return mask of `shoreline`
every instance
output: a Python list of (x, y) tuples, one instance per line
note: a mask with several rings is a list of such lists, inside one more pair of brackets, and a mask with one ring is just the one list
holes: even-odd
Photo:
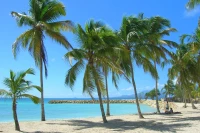
[[(53, 133), (60, 132), (58, 133), (77, 132), (81, 133), (88, 132), (95, 132), (99, 133), (106, 132), (124, 132), (124, 131), (129, 133), (136, 132), (153, 132), (151, 133), (164, 132), (198, 132), (200, 123), (199, 124), (200, 112), (200, 104), (196, 105), (198, 108), (198, 110), (192, 110), (190, 105), (188, 104), (189, 107), (184, 110), (183, 108), (179, 108), (179, 112), (181, 110), (182, 114), (166, 115), (157, 115), (159, 114), (151, 115), (144, 115), (145, 119), (139, 119), (137, 115), (120, 115), (107, 117), (109, 123), (103, 124), (102, 121), (101, 117), (95, 117), (80, 119), (54, 120), (50, 120), (43, 122), (37, 122), (33, 121), (29, 122), (20, 122), (20, 124), (22, 132), (26, 132), (33, 133), (35, 132), (40, 133), (45, 133), (49, 132)], [(14, 130), (14, 123), (0, 123), (0, 131), (4, 132), (5, 133), (19, 133), (15, 131)]]
[[(154, 111), (143, 111), (142, 114), (147, 115), (151, 115), (156, 113), (156, 102), (155, 100), (151, 100), (147, 99), (149, 100), (140, 100), (140, 105), (146, 105), (155, 109)], [(77, 117), (63, 118), (59, 117), (61, 118), (54, 117), (56, 118), (50, 118), (46, 120), (62, 120), (79, 119), (85, 119), (90, 118), (99, 117), (102, 115), (98, 115), (96, 116), (85, 116)], [(135, 100), (124, 99), (122, 100), (111, 100), (114, 101), (116, 102), (115, 103), (111, 103), (112, 104), (135, 104), (134, 102)], [(78, 102), (76, 103), (63, 103), (66, 104), (100, 104), (98, 103), (88, 103), (88, 100), (75, 100), (76, 101)], [(19, 122), (32, 122), (30, 121), (38, 122), (41, 120), (39, 119), (21, 119), (23, 120), (19, 120)], [(133, 112), (121, 114), (114, 114), (113, 116), (130, 115), (136, 115), (138, 114), (137, 111), (135, 112)], [(165, 102), (159, 101), (160, 111), (163, 112), (164, 112)], [(0, 121), (0, 123), (8, 123), (13, 122), (13, 117), (11, 120), (7, 121)], [(173, 110), (176, 111), (177, 111), (176, 108), (173, 107)], [(169, 103), (170, 107), (172, 107), (171, 103)], [(74, 101), (74, 100), (70, 100), (70, 102), (73, 101)], [(115, 101), (119, 102), (122, 102), (120, 103), (116, 103), (117, 102)], [(85, 101), (86, 101), (86, 103), (82, 102)], [(92, 102), (91, 99), (90, 102)], [(58, 102), (57, 104), (59, 104)]]
[[(48, 120), (43, 122), (39, 121), (20, 122), (21, 131), (29, 133), (59, 133), (76, 132), (80, 133), (91, 132), (101, 133), (106, 132), (126, 132), (131, 133), (136, 132), (146, 132), (151, 133), (166, 132), (198, 132), (200, 124), (200, 104), (194, 104), (199, 109), (193, 110), (190, 103), (187, 108), (182, 108), (183, 103), (176, 103), (177, 107), (178, 105), (177, 111), (179, 111), (183, 114), (161, 114), (163, 115), (155, 114), (144, 114), (145, 119), (139, 119), (136, 114), (123, 115), (119, 115), (111, 116), (107, 117), (108, 123), (104, 124), (101, 117), (78, 118), (72, 119), (68, 119)], [(14, 130), (14, 122), (10, 122), (6, 123), (0, 123), (0, 132), (7, 133), (20, 133), (15, 131)]]

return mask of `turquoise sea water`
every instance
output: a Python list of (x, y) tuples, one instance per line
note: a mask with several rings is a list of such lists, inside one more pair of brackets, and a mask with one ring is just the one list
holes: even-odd
[[(83, 118), (101, 116), (101, 114), (99, 104), (48, 104), (48, 100), (55, 100), (55, 98), (51, 99), (49, 98), (45, 100), (45, 108), (46, 118), (47, 120), (60, 119), (81, 118)], [(40, 119), (40, 104), (37, 105), (33, 103), (28, 99), (22, 99), (18, 101), (17, 108), (18, 117), (19, 121), (39, 121)], [(0, 122), (9, 122), (13, 121), (12, 112), (12, 103), (11, 99), (0, 99)], [(137, 108), (135, 104), (110, 104), (110, 107), (111, 115), (136, 114), (137, 112)], [(141, 109), (143, 113), (150, 112), (154, 112), (157, 110), (156, 109), (146, 105), (141, 104)], [(106, 105), (104, 105), (105, 109), (106, 112)], [(62, 99), (65, 100), (67, 99)]]

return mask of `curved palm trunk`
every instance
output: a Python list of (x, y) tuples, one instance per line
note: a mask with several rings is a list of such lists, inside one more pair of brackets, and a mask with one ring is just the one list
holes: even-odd
[[(100, 106), (102, 117), (104, 123), (107, 123), (107, 121), (104, 110), (102, 98), (101, 91), (99, 86), (98, 79), (95, 78), (95, 82), (97, 89), (98, 95)], [(93, 68), (94, 70), (94, 65)]]
[(109, 116), (110, 116), (110, 104), (109, 106), (110, 103), (109, 98), (108, 87), (107, 78), (107, 74), (105, 70), (105, 79), (106, 85), (107, 99), (107, 110), (106, 115)]
[(17, 115), (17, 109), (16, 100), (14, 97), (13, 102), (12, 108), (13, 110), (13, 116), (15, 124), (15, 130), (20, 131), (20, 128)]
[(100, 89), (98, 85), (98, 80), (97, 82), (95, 78), (96, 86), (97, 84), (97, 89), (99, 100), (100, 106), (102, 117), (104, 123), (107, 123), (107, 121), (104, 110), (103, 103), (101, 95), (101, 93)]
[(44, 99), (43, 86), (43, 71), (42, 58), (40, 58), (40, 79), (41, 93), (41, 121), (45, 121), (45, 116), (44, 103)]
[[(157, 113), (161, 114), (160, 113), (160, 112), (158, 100), (158, 92), (157, 94), (158, 90), (158, 85), (157, 87), (158, 81), (158, 80), (157, 76), (155, 80), (156, 84), (155, 88), (156, 98), (156, 103)], [(157, 72), (156, 62), (154, 60), (154, 66)]]
[(133, 66), (131, 61), (128, 63), (130, 63), (131, 69), (132, 82), (134, 89), (135, 96), (137, 108), (138, 112), (139, 118), (144, 118), (141, 112), (138, 98), (137, 93), (136, 84), (134, 78)]

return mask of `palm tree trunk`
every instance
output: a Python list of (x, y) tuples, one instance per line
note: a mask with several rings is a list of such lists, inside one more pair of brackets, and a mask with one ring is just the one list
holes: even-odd
[(192, 98), (190, 94), (189, 97), (190, 95), (191, 106), (192, 104), (192, 109), (197, 109), (197, 107), (195, 106)]
[(43, 91), (44, 93), (43, 88), (43, 68), (42, 59), (40, 56), (40, 79), (41, 93), (41, 121), (45, 121), (45, 116), (44, 103), (44, 95)]
[[(104, 108), (101, 94), (101, 90), (99, 86), (98, 79), (95, 78), (95, 82), (97, 89), (98, 95), (100, 106), (102, 116), (103, 122), (103, 123), (107, 123), (108, 122), (106, 118)], [(94, 66), (93, 67), (92, 65), (93, 69), (95, 69)]]
[(109, 98), (108, 88), (107, 77), (107, 73), (105, 69), (105, 79), (106, 85), (107, 99), (107, 110), (106, 115), (109, 116), (110, 116), (110, 108), (109, 101), (110, 103)]
[(186, 103), (187, 105), (186, 96), (186, 91), (184, 87), (184, 106), (182, 107), (186, 108), (187, 107)]
[[(155, 80), (156, 82), (155, 89), (156, 97), (156, 101), (157, 113), (161, 114), (160, 113), (160, 112), (158, 100), (158, 92), (157, 94), (158, 90), (158, 85), (157, 87), (158, 83), (158, 79), (157, 76)], [(154, 61), (154, 62), (154, 66), (157, 72), (156, 61)]]
[(16, 112), (17, 109), (16, 100), (17, 99), (13, 98), (13, 107), (12, 105), (13, 112), (13, 116), (15, 124), (15, 130), (20, 131), (20, 128), (17, 115), (17, 110)]
[(184, 106), (182, 107), (186, 108), (187, 106), (186, 96), (185, 98), (184, 96)]
[(138, 112), (139, 118), (144, 118), (141, 112), (138, 98), (137, 93), (136, 84), (134, 78), (133, 66), (131, 61), (130, 59), (130, 63), (129, 61), (131, 68), (131, 69), (132, 82), (134, 89), (135, 96), (137, 108)]
[(97, 89), (99, 100), (100, 106), (102, 117), (104, 123), (107, 123), (107, 121), (104, 110), (103, 103), (101, 95), (101, 93), (100, 89), (98, 85), (98, 80), (97, 82), (96, 86), (97, 84)]

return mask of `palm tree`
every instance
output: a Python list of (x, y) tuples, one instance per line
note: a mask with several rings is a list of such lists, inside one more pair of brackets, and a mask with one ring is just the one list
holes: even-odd
[(104, 75), (102, 71), (102, 67), (105, 66), (109, 67), (112, 71), (119, 73), (123, 72), (119, 69), (119, 67), (110, 57), (110, 53), (115, 53), (115, 49), (111, 47), (109, 47), (110, 45), (108, 44), (116, 44), (117, 40), (115, 34), (109, 29), (103, 23), (99, 21), (96, 22), (90, 19), (89, 23), (86, 24), (84, 30), (79, 24), (76, 28), (76, 33), (77, 39), (81, 46), (80, 49), (74, 49), (66, 54), (65, 57), (71, 59), (75, 59), (76, 63), (69, 69), (67, 74), (66, 76), (65, 83), (71, 87), (69, 88), (73, 88), (74, 83), (78, 74), (81, 70), (84, 70), (83, 85), (83, 93), (87, 93), (88, 94), (93, 98), (93, 93), (96, 87), (97, 90), (100, 106), (102, 117), (104, 123), (107, 123), (107, 121), (104, 110), (102, 99), (102, 95), (105, 95)]
[[(199, 20), (198, 26), (194, 33), (191, 35), (189, 35), (185, 34), (181, 36), (181, 42), (184, 43), (186, 42), (187, 45), (189, 50), (188, 50), (187, 54), (190, 55), (191, 55), (193, 62), (194, 63), (190, 63), (190, 66), (193, 66), (193, 69), (190, 70), (191, 76), (190, 82), (192, 87), (188, 87), (189, 89), (189, 97), (191, 100), (192, 96), (191, 91), (196, 92), (192, 90), (196, 87), (197, 83), (199, 87), (200, 85), (200, 68), (199, 70), (200, 66), (200, 22)], [(191, 107), (195, 108), (194, 106)]]
[(20, 47), (21, 47), (28, 50), (34, 59), (36, 66), (39, 67), (40, 71), (40, 75), (41, 97), (41, 121), (45, 121), (44, 99), (43, 88), (43, 67), (44, 65), (45, 73), (46, 78), (47, 76), (47, 56), (46, 49), (44, 44), (44, 40), (45, 36), (47, 36), (51, 38), (65, 47), (68, 48), (72, 47), (65, 37), (61, 34), (60, 30), (72, 30), (72, 22), (68, 20), (64, 21), (56, 21), (59, 17), (67, 15), (66, 14), (66, 13), (64, 5), (56, 0), (29, 0), (30, 9), (29, 10), (29, 16), (25, 13), (18, 13), (14, 11), (10, 13), (16, 18), (17, 23), (20, 27), (25, 26), (31, 27), (30, 28), (30, 29), (21, 34), (16, 40), (13, 45), (13, 53), (16, 58), (16, 56)]
[(28, 91), (32, 89), (32, 88), (36, 88), (37, 90), (41, 91), (41, 88), (37, 86), (33, 85), (31, 85), (31, 81), (25, 80), (26, 75), (30, 74), (33, 75), (34, 75), (34, 70), (29, 68), (29, 69), (26, 70), (16, 74), (11, 69), (10, 72), (10, 78), (5, 78), (3, 82), (6, 87), (10, 88), (10, 90), (9, 91), (2, 89), (0, 89), (0, 96), (4, 96), (10, 98), (12, 98), (12, 106), (13, 116), (15, 124), (15, 130), (20, 131), (20, 128), (17, 115), (17, 100), (21, 98), (29, 98), (36, 104), (40, 102), (40, 99), (38, 97), (25, 93)]
[(118, 35), (120, 39), (121, 44), (127, 52), (129, 56), (127, 57), (126, 62), (124, 59), (123, 64), (129, 64), (130, 68), (130, 71), (125, 68), (124, 69), (122, 64), (122, 68), (127, 75), (131, 77), (131, 79), (134, 90), (136, 102), (137, 107), (138, 111), (139, 118), (144, 118), (141, 112), (138, 99), (137, 93), (137, 89), (134, 76), (134, 68), (133, 63), (135, 62), (138, 66), (142, 66), (145, 72), (150, 72), (151, 74), (154, 78), (157, 77), (157, 72), (149, 59), (151, 57), (147, 57), (149, 56), (151, 52), (149, 49), (150, 45), (144, 43), (145, 37), (145, 33), (147, 32), (146, 21), (147, 20), (143, 19), (143, 14), (141, 14), (137, 17), (132, 17), (134, 16), (127, 17), (123, 17), (123, 18), (120, 30), (118, 33)]
[(189, 0), (186, 6), (188, 9), (194, 9), (194, 7), (200, 4), (200, 0)]
[[(150, 47), (152, 50), (152, 58), (154, 65), (154, 66), (157, 72), (157, 64), (160, 65), (161, 65), (161, 58), (167, 61), (167, 59), (166, 55), (172, 56), (171, 52), (166, 48), (166, 46), (170, 47), (168, 48), (177, 47), (177, 45), (176, 43), (169, 40), (164, 40), (163, 37), (167, 35), (170, 35), (170, 32), (173, 32), (177, 30), (174, 28), (170, 28), (170, 21), (164, 18), (157, 16), (156, 17), (152, 17), (148, 19), (148, 26), (147, 24), (148, 30), (147, 34), (148, 42), (148, 43), (152, 45), (152, 47)], [(158, 96), (156, 96), (156, 101), (157, 113), (160, 113), (159, 105), (158, 100)], [(157, 93), (158, 89), (158, 77), (156, 77), (155, 80), (155, 90)], [(157, 94), (156, 92), (155, 94)]]
[(189, 46), (183, 44), (179, 46), (175, 55), (174, 56), (173, 60), (171, 60), (172, 66), (169, 70), (168, 75), (170, 79), (177, 77), (177, 82), (182, 90), (183, 95), (185, 104), (184, 107), (186, 107), (187, 93), (187, 88), (191, 87), (189, 86), (191, 82), (194, 78), (193, 79), (194, 74), (197, 69), (196, 64), (196, 62), (193, 55), (189, 52)]
[[(188, 87), (187, 91), (188, 97), (190, 100), (192, 107), (192, 109), (197, 109), (197, 108), (194, 104), (194, 99), (196, 96), (197, 95), (193, 92), (197, 92), (196, 90), (198, 90), (197, 86), (198, 85), (192, 82), (190, 83), (190, 87)], [(197, 94), (198, 94), (199, 93), (197, 93)]]
[(158, 95), (160, 95), (160, 91), (158, 90), (157, 92), (156, 89), (155, 88), (145, 94), (146, 99), (148, 99), (149, 96), (153, 101), (155, 96), (156, 97)]
[[(123, 77), (126, 81), (130, 82), (129, 78), (127, 77), (125, 73), (116, 73), (116, 72), (111, 70), (108, 66), (102, 66), (105, 79), (106, 94), (107, 100), (107, 106), (106, 115), (109, 116), (110, 116), (110, 103), (108, 89), (109, 91), (108, 86), (108, 82), (107, 80), (109, 72), (112, 74), (112, 81), (116, 89), (118, 89), (118, 85), (119, 77)], [(126, 68), (128, 71), (131, 71), (127, 69), (130, 69), (129, 65), (125, 63), (124, 65), (122, 61), (127, 60), (125, 59), (126, 57), (126, 50), (125, 50), (122, 48), (117, 44), (116, 44), (112, 46), (113, 48), (120, 49), (122, 49), (118, 51), (117, 49), (117, 53), (110, 53), (110, 58), (112, 58), (115, 63), (116, 61), (116, 64), (121, 65), (121, 68), (127, 67)]]
[(175, 86), (172, 80), (169, 79), (162, 89), (162, 90), (166, 90), (164, 91), (165, 97), (166, 99), (167, 97), (168, 96), (173, 95), (175, 88)]
[(183, 101), (184, 97), (183, 95), (183, 91), (179, 84), (175, 84), (175, 87), (173, 93), (175, 98), (180, 99), (180, 101)]

